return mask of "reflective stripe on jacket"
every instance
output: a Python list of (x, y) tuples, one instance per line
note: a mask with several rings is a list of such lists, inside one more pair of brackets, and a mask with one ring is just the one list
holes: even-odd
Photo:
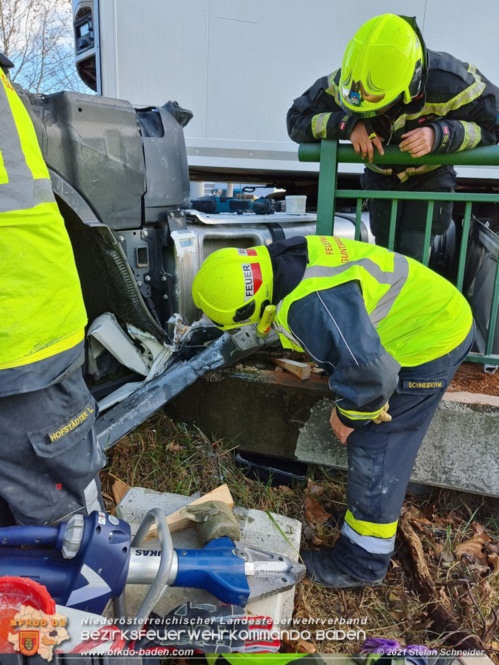
[[(324, 236), (307, 236), (308, 262), (302, 281), (278, 304), (274, 327), (277, 331), (284, 347), (303, 351), (299, 343), (294, 337), (288, 324), (288, 313), (292, 304), (314, 292), (319, 292), (353, 280), (359, 284), (367, 312), (385, 350), (402, 366), (411, 367), (433, 360), (449, 352), (462, 342), (468, 333), (472, 322), (471, 310), (465, 299), (451, 283), (418, 262), (376, 246), (356, 241)], [(356, 321), (351, 321), (352, 329), (356, 329)], [(357, 334), (362, 335), (362, 330), (357, 330)]]
[(86, 315), (78, 276), (69, 238), (53, 195), (49, 174), (40, 149), (32, 122), (25, 107), (5, 74), (0, 71), (0, 308), (0, 370), (22, 367), (50, 358), (74, 348), (83, 338)]

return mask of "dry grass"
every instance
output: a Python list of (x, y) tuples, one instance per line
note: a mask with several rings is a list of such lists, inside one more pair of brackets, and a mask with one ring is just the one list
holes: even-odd
[[(241, 506), (273, 511), (303, 521), (306, 546), (329, 546), (335, 541), (337, 530), (331, 520), (310, 524), (305, 518), (305, 503), (307, 495), (334, 517), (345, 508), (345, 478), (343, 474), (330, 474), (321, 468), (311, 468), (309, 486), (298, 483), (291, 487), (277, 487), (248, 478), (235, 464), (233, 447), (222, 441), (210, 441), (200, 430), (175, 423), (162, 414), (157, 414), (141, 427), (121, 441), (110, 453), (108, 466), (102, 475), (103, 487), (109, 510), (113, 509), (111, 486), (116, 478), (130, 485), (188, 495), (197, 492), (205, 493), (224, 483), (228, 484), (236, 503)], [(489, 500), (472, 495), (440, 490), (427, 499), (409, 497), (405, 503), (414, 519), (413, 525), (424, 548), (426, 562), (439, 592), (449, 598), (456, 619), (468, 633), (475, 635), (494, 660), (499, 665), (499, 566), (494, 556), (494, 548), (499, 539), (498, 508)], [(306, 580), (296, 588), (295, 619), (348, 619), (354, 623), (346, 628), (365, 631), (367, 637), (384, 637), (398, 640), (402, 645), (419, 644), (437, 648), (449, 646), (455, 641), (452, 636), (435, 628), (426, 599), (418, 598), (413, 578), (414, 564), (399, 537), (397, 549), (384, 584), (379, 587), (342, 591), (327, 590)], [(312, 634), (311, 640), (321, 653), (357, 653), (363, 639), (317, 641)], [(491, 549), (490, 560), (469, 555), (468, 541), (477, 536), (477, 523), (479, 532), (486, 535)], [(468, 554), (459, 555), (455, 549), (463, 545)], [(332, 627), (338, 630), (346, 626), (338, 624)], [(313, 523), (313, 514), (308, 510), (307, 515)]]

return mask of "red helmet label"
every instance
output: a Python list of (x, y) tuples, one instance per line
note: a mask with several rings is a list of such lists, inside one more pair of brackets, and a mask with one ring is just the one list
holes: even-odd
[(258, 291), (262, 284), (262, 275), (260, 265), (259, 263), (246, 263), (242, 265), (244, 281), (245, 300), (252, 298)]

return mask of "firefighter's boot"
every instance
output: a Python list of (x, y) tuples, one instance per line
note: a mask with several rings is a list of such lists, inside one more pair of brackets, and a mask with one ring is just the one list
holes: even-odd
[(306, 577), (318, 583), (327, 588), (338, 589), (360, 587), (378, 585), (382, 583), (384, 576), (378, 579), (372, 580), (365, 580), (357, 579), (346, 573), (340, 570), (334, 560), (333, 554), (333, 550), (329, 549), (317, 551), (308, 550), (301, 553), (301, 557), (307, 569)]

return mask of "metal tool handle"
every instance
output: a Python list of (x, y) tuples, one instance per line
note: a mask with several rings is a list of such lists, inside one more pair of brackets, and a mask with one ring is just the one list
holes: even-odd
[(142, 622), (146, 620), (150, 613), (161, 597), (168, 586), (168, 581), (173, 563), (174, 559), (174, 553), (171, 535), (166, 520), (165, 514), (159, 508), (154, 508), (147, 513), (138, 530), (131, 544), (132, 547), (140, 547), (145, 539), (150, 529), (151, 525), (155, 522), (156, 524), (161, 553), (159, 566), (157, 574), (142, 604), (139, 609), (135, 618)]

